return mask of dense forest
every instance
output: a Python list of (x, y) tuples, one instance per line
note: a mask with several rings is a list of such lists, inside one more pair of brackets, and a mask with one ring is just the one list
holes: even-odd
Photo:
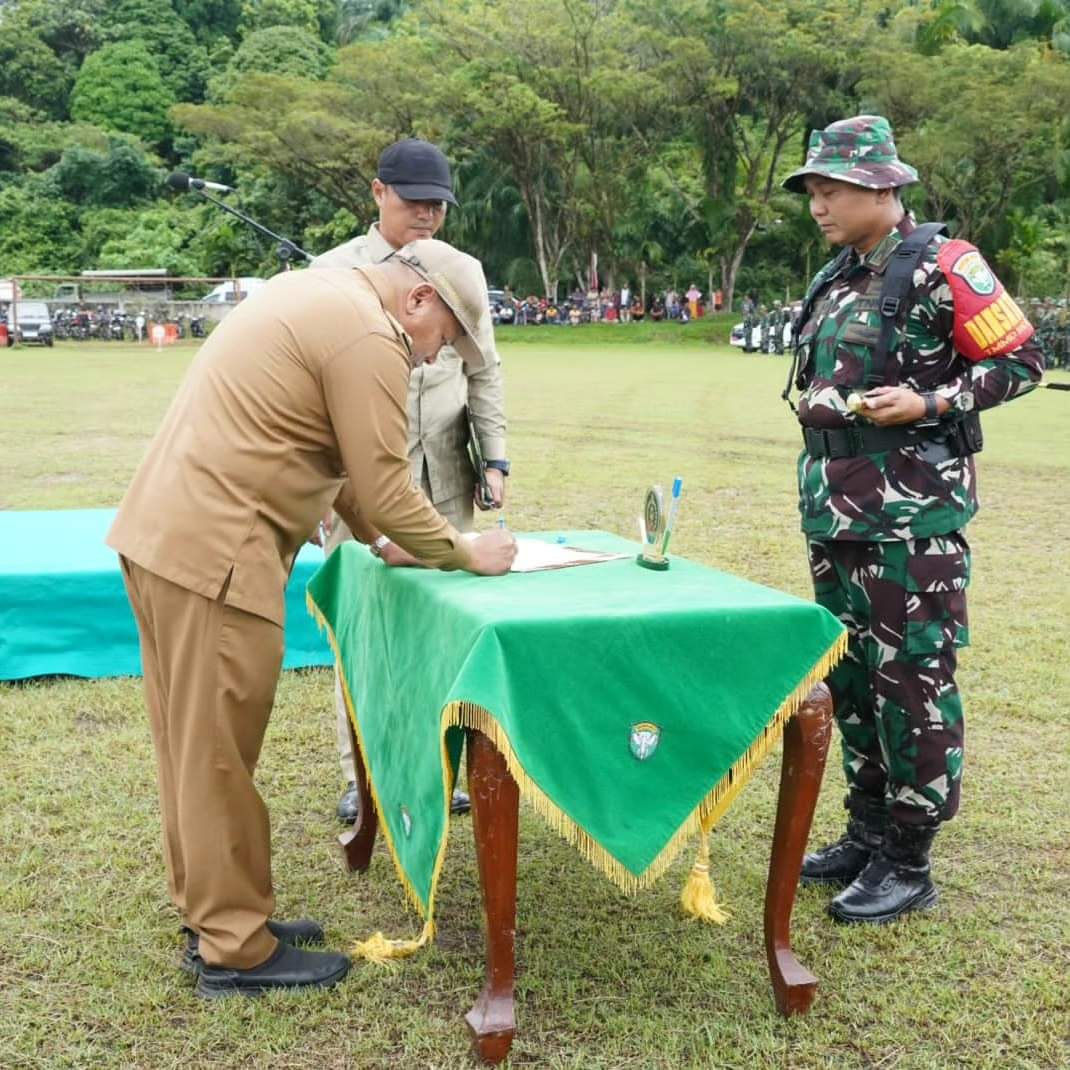
[(1070, 0), (302, 0), (0, 0), (0, 274), (157, 266), (195, 275), (270, 274), (276, 269), (273, 246), (212, 205), (166, 189), (165, 176), (176, 168), (237, 187), (233, 203), (314, 253), (360, 232), (375, 216), (369, 188), (379, 150), (401, 136), (436, 140), (453, 160), (461, 209), (452, 210), (442, 236), (483, 258), (492, 284), (548, 293), (584, 280), (593, 261), (608, 284), (699, 286), (795, 295), (826, 255), (802, 198), (783, 193), (778, 183), (803, 157), (808, 130), (855, 112), (882, 112), (895, 124), (900, 153), (924, 178), (906, 199), (921, 218), (941, 218), (993, 258), (1010, 287), (1027, 296), (1064, 294), (1070, 278)]

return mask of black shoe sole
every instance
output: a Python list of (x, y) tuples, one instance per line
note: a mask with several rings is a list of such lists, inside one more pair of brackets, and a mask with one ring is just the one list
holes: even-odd
[(827, 909), (829, 916), (839, 924), (887, 924), (910, 913), (924, 911), (931, 909), (936, 905), (939, 899), (939, 890), (934, 887), (929, 891), (909, 902), (897, 911), (881, 915), (867, 916), (857, 916), (839, 913), (835, 908), (834, 904), (830, 903)]
[(280, 991), (293, 992), (317, 988), (327, 988), (332, 987), (344, 979), (350, 968), (351, 963), (347, 962), (333, 973), (315, 981), (289, 985), (265, 983), (255, 983), (236, 985), (228, 984), (215, 986), (201, 975), (194, 991), (200, 999), (215, 1000), (236, 996), (257, 997), (271, 991)]

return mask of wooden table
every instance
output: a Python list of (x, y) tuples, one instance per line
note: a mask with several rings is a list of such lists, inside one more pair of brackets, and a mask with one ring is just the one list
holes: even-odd
[[(514, 988), (519, 789), (499, 751), (485, 734), (469, 728), (467, 750), (468, 787), (472, 800), (472, 818), (486, 923), (486, 970), (484, 987), (465, 1018), (472, 1036), (474, 1053), (485, 1063), (496, 1064), (507, 1056), (515, 1033)], [(784, 1017), (809, 1010), (819, 981), (798, 962), (791, 948), (790, 925), (798, 878), (826, 760), (832, 725), (832, 703), (827, 687), (819, 683), (785, 727), (781, 773), (764, 908), (764, 936), (775, 1006)], [(361, 815), (356, 826), (339, 837), (349, 871), (367, 871), (378, 823), (358, 744), (354, 738)]]

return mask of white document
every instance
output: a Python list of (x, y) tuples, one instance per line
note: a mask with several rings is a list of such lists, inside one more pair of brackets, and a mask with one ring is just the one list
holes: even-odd
[[(514, 573), (523, 573), (564, 568), (626, 558), (630, 554), (587, 550), (570, 546), (545, 542), (537, 539), (517, 538), (518, 552), (510, 571)], [(466, 533), (465, 538), (477, 538), (479, 533)]]

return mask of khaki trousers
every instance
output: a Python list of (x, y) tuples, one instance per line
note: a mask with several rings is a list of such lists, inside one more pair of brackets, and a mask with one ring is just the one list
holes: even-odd
[[(349, 720), (342, 690), (340, 677), (336, 665), (335, 678), (336, 727), (340, 763), (343, 779), (348, 784), (356, 781), (355, 758)], [(434, 504), (435, 509), (460, 531), (465, 532), (473, 530), (474, 505), (472, 493), (467, 493)], [(328, 553), (336, 546), (353, 536), (339, 518), (335, 517), (334, 525), (325, 549)], [(431, 492), (425, 465), (420, 487), (429, 499)]]
[(170, 895), (184, 923), (200, 935), (200, 953), (207, 963), (242, 969), (259, 965), (274, 952), (277, 942), (265, 926), (274, 909), (268, 813), (252, 781), (282, 665), (283, 629), (264, 619), (214, 601), (186, 590), (120, 557), (124, 579), (139, 631), (146, 700), (156, 753), (165, 857)]

